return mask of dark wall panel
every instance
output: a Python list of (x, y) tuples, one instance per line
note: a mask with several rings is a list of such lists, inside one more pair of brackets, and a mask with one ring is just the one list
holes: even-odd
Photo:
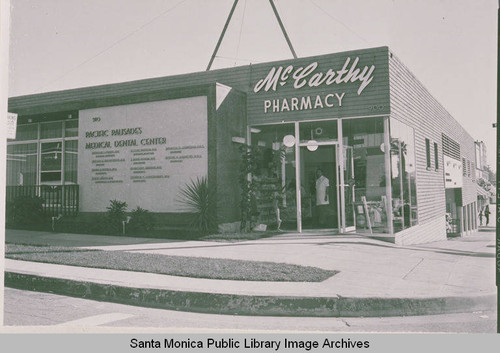
[(226, 223), (240, 221), (240, 189), (239, 180), (241, 161), (239, 147), (242, 145), (232, 142), (232, 137), (246, 137), (246, 99), (245, 94), (232, 89), (216, 112), (217, 136), (217, 208), (217, 217), (219, 223)]
[[(235, 88), (248, 94), (248, 124), (268, 123), (274, 121), (304, 120), (326, 118), (388, 114), (389, 110), (388, 63), (388, 47), (380, 47), (326, 55), (225, 69), (113, 84), (90, 87), (18, 97), (9, 98), (9, 111), (23, 115), (44, 114), (52, 112), (84, 109), (107, 106), (177, 98), (171, 95), (176, 91), (185, 96), (197, 87), (218, 82)], [(371, 81), (358, 96), (359, 81), (313, 87), (306, 86), (299, 89), (293, 88), (293, 76), (282, 85), (278, 83), (276, 91), (254, 93), (254, 87), (259, 80), (265, 78), (272, 68), (293, 65), (293, 72), (314, 62), (318, 62), (318, 67), (307, 78), (311, 78), (315, 73), (326, 72), (330, 69), (337, 71), (342, 69), (347, 58), (351, 58), (348, 67), (358, 58), (357, 68), (361, 69), (375, 65)], [(310, 96), (314, 99), (318, 95), (323, 96), (336, 93), (340, 95), (345, 92), (342, 107), (320, 108), (301, 111), (274, 113), (264, 113), (263, 104), (266, 99)]]

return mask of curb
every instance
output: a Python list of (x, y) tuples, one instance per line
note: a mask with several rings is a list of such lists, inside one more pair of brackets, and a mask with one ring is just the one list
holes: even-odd
[(177, 291), (161, 289), (149, 289), (129, 287), (89, 282), (84, 282), (10, 272), (5, 272), (5, 286), (11, 288), (64, 295), (79, 298), (153, 308), (214, 314), (242, 315), (255, 316), (301, 316), (324, 317), (367, 317), (408, 316), (455, 313), (492, 310), (496, 304), (496, 295), (484, 295), (465, 297), (407, 298), (350, 298), (337, 296), (333, 297), (267, 296), (258, 296)]

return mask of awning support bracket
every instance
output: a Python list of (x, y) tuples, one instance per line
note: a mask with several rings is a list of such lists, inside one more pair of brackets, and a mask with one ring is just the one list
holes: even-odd
[[(234, 2), (227, 19), (219, 38), (206, 70), (206, 72), (210, 70), (218, 51), (230, 22), (236, 7), (239, 0), (234, 0)], [(287, 43), (292, 54), (295, 60), (297, 56), (289, 37), (285, 29), (278, 12), (273, 1), (274, 0), (269, 0), (275, 16), (281, 29)]]

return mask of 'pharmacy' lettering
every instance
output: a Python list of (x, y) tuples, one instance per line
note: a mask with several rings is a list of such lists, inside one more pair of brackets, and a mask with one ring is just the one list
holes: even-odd
[(264, 100), (264, 113), (274, 112), (272, 113), (291, 111), (298, 111), (315, 109), (330, 108), (337, 106), (342, 107), (342, 100), (345, 96), (345, 92), (342, 93), (328, 94), (323, 96), (319, 95), (315, 96), (309, 96), (275, 99)]
[(351, 59), (349, 56), (340, 70), (336, 70), (332, 68), (325, 72), (317, 72), (318, 62), (313, 62), (307, 66), (294, 69), (293, 64), (286, 67), (281, 66), (271, 68), (268, 74), (265, 78), (259, 80), (254, 87), (254, 92), (256, 93), (262, 90), (267, 91), (271, 90), (276, 91), (278, 85), (283, 86), (287, 84), (291, 77), (294, 89), (298, 89), (305, 86), (316, 87), (323, 85), (329, 86), (333, 84), (337, 85), (350, 82), (353, 83), (359, 81), (360, 85), (357, 91), (358, 96), (368, 86), (373, 79), (373, 73), (376, 65), (366, 66), (362, 68), (357, 68), (359, 60), (357, 56), (350, 65)]

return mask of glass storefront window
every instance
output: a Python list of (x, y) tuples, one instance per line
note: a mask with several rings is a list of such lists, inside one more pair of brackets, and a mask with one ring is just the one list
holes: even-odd
[(391, 161), (391, 177), (394, 233), (417, 224), (417, 209), (416, 186), (416, 170), (414, 136), (413, 129), (395, 119), (390, 119)]
[(65, 121), (65, 137), (77, 137), (78, 135), (78, 120), (74, 119), (75, 120), (69, 120)]
[[(28, 185), (47, 184), (51, 185), (70, 184), (77, 184), (78, 139), (78, 118), (70, 120), (28, 124), (22, 124), (17, 127), (16, 139), (8, 144), (7, 185)], [(21, 144), (15, 142), (31, 140), (35, 143)], [(46, 139), (54, 139), (47, 142)]]
[(17, 126), (16, 137), (16, 141), (37, 140), (38, 138), (38, 124), (28, 124), (24, 125), (19, 125)]
[(254, 165), (252, 179), (254, 193), (253, 220), (254, 225), (264, 224), (268, 228), (277, 228), (291, 230), (296, 229), (297, 219), (297, 213), (295, 171), (295, 136), (293, 124), (280, 124), (278, 125), (256, 126), (251, 128), (251, 141)]
[(23, 144), (7, 145), (7, 181), (6, 185), (12, 186), (17, 185), (37, 185), (37, 143), (30, 143), (28, 144)]
[(300, 143), (306, 143), (310, 141), (315, 141), (319, 142), (337, 140), (338, 136), (338, 123), (336, 119), (331, 121), (300, 122), (299, 126), (300, 132)]
[(78, 151), (78, 140), (71, 140), (69, 141), (65, 141), (64, 162), (64, 178), (65, 184), (77, 184), (77, 173)]
[[(342, 119), (342, 131), (344, 148), (352, 148), (354, 169), (354, 180), (345, 180), (344, 182), (349, 185), (354, 185), (355, 192), (355, 196), (353, 200), (357, 231), (362, 231), (371, 229), (374, 233), (387, 233), (389, 230), (387, 224), (387, 204), (385, 166), (384, 139), (384, 117), (376, 118)], [(353, 205), (348, 205), (349, 198), (346, 198), (346, 213)]]
[(61, 120), (56, 122), (42, 123), (40, 125), (40, 139), (58, 138), (62, 137), (62, 124)]

